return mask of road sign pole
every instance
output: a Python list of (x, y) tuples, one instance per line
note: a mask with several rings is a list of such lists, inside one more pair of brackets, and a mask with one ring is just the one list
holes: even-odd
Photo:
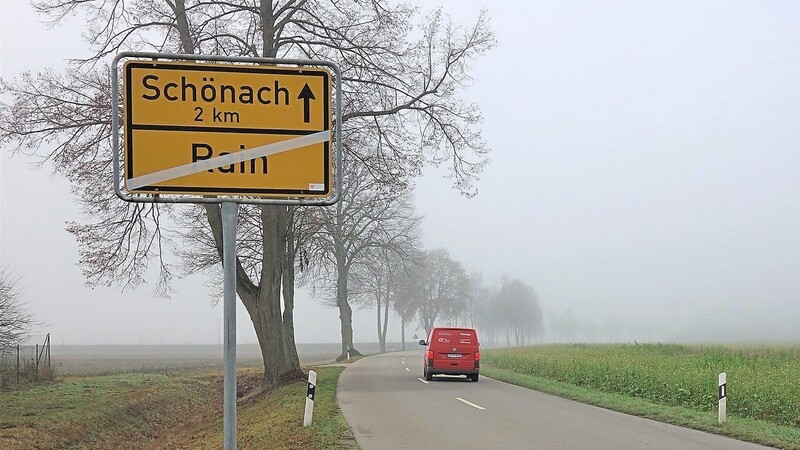
[(221, 205), (223, 236), (224, 304), (224, 381), (223, 403), (224, 419), (223, 433), (224, 443), (224, 450), (236, 450), (236, 307), (236, 236), (238, 208), (237, 203), (225, 201)]
[[(236, 450), (236, 236), (238, 204), (328, 206), (339, 202), (342, 190), (342, 118), (341, 71), (334, 62), (316, 60), (138, 52), (120, 52), (113, 58), (111, 70), (111, 109), (113, 189), (119, 199), (137, 203), (221, 204), (223, 241), (224, 299), (223, 441), (225, 450)], [(124, 73), (123, 90), (120, 86), (120, 73)]]

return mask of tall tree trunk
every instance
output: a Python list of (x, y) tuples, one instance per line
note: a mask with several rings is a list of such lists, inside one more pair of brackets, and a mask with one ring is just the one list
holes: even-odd
[(385, 340), (385, 336), (382, 332), (382, 319), (381, 297), (380, 292), (377, 296), (377, 331), (379, 343), (380, 353), (385, 353), (386, 351)]
[(339, 309), (342, 343), (342, 352), (336, 361), (341, 361), (347, 359), (348, 353), (352, 356), (362, 355), (355, 348), (353, 343), (352, 310), (348, 301), (348, 291), (347, 287), (349, 270), (344, 244), (340, 237), (344, 235), (342, 228), (343, 220), (342, 203), (341, 201), (336, 204), (336, 223), (335, 221), (336, 232), (334, 236), (334, 251), (336, 263), (337, 283), (337, 305)]
[(272, 384), (291, 372), (291, 367), (287, 360), (283, 336), (283, 318), (281, 312), (281, 295), (282, 269), (285, 252), (285, 245), (287, 212), (285, 207), (277, 206), (261, 206), (261, 221), (264, 228), (262, 235), (262, 249), (263, 255), (259, 294), (258, 302), (251, 308), (256, 314), (251, 313), (251, 318), (254, 324), (261, 347), (264, 360), (265, 378), (268, 383)]
[[(383, 319), (382, 330), (380, 330), (380, 333), (383, 350), (385, 352), (386, 345), (386, 341), (388, 326), (388, 319), (389, 305), (388, 294), (384, 303), (384, 308), (383, 312), (384, 316)], [(380, 315), (380, 308), (379, 313)]]
[(185, 4), (185, 0), (177, 0), (171, 5), (176, 19), (176, 25), (179, 32), (180, 41), (184, 52), (188, 54), (193, 54), (195, 50), (194, 42), (189, 31), (189, 26), (186, 14)]
[[(258, 285), (253, 283), (237, 258), (236, 274), (237, 294), (247, 310), (254, 327), (261, 351), (264, 368), (264, 381), (269, 385), (292, 377), (291, 368), (287, 361), (284, 345), (280, 293), (285, 240), (286, 209), (278, 206), (261, 206), (261, 219), (264, 230), (262, 237), (262, 249), (263, 253), (262, 268)], [(205, 208), (219, 256), (222, 256), (223, 242), (221, 213), (219, 204), (206, 204)]]
[(428, 309), (423, 306), (423, 308), (420, 312), (423, 317), (423, 321), (425, 328), (424, 333), (425, 331), (425, 336), (428, 336), (433, 328), (436, 320), (436, 316), (438, 315), (438, 311)]
[(337, 305), (340, 312), (339, 316), (340, 318), (342, 345), (342, 352), (336, 361), (341, 361), (347, 359), (348, 348), (351, 356), (357, 356), (362, 354), (355, 349), (353, 343), (352, 310), (348, 302), (347, 293), (347, 265), (343, 262), (337, 267)]
[(401, 314), (401, 336), (402, 350), (404, 351), (406, 350), (405, 331), (405, 319)]
[(275, 19), (272, 12), (273, 6), (273, 0), (261, 0), (259, 7), (259, 15), (261, 19), (262, 35), (263, 56), (272, 58), (276, 57), (275, 34)]
[(296, 254), (295, 242), (293, 236), (287, 236), (286, 243), (286, 255), (284, 259), (283, 276), (283, 298), (284, 302), (283, 319), (283, 333), (286, 357), (291, 371), (294, 372), (294, 378), (303, 378), (303, 374), (300, 365), (295, 339), (293, 315), (295, 279), (294, 262)]
[[(297, 376), (287, 361), (287, 349), (284, 345), (283, 332), (283, 319), (280, 306), (281, 300), (280, 295), (283, 259), (285, 247), (287, 208), (278, 206), (263, 206), (261, 210), (262, 230), (262, 270), (257, 285), (252, 282), (237, 258), (236, 277), (238, 295), (247, 310), (254, 327), (261, 351), (264, 368), (264, 380), (268, 385)], [(176, 17), (176, 24), (184, 53), (195, 54), (195, 48), (185, 10), (185, 0), (176, 0), (173, 7)], [(222, 258), (222, 225), (220, 207), (214, 204), (206, 204), (205, 208), (218, 253)], [(274, 55), (275, 51), (272, 45), (273, 22), (267, 20), (261, 32), (266, 36), (264, 42), (270, 44), (263, 52)], [(262, 5), (262, 11), (271, 16), (271, 1), (265, 1)], [(294, 352), (296, 358), (296, 348)]]

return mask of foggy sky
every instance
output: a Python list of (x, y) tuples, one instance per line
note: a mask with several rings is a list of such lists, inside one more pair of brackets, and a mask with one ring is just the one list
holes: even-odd
[[(751, 339), (800, 339), (800, 60), (800, 4), (796, 2), (666, 2), (460, 1), (440, 2), (459, 24), (474, 21), (482, 4), (487, 8), (500, 45), (474, 65), (475, 81), (466, 94), (483, 109), (485, 138), (492, 149), (491, 162), (477, 183), (478, 196), (467, 199), (451, 189), (441, 170), (430, 169), (417, 185), (416, 206), (423, 217), (424, 246), (445, 248), (470, 271), (482, 271), (486, 282), (495, 285), (504, 274), (531, 284), (540, 296), (546, 327), (552, 318), (569, 314), (608, 327), (625, 323), (626, 339), (656, 334), (671, 339), (714, 340)], [(64, 229), (66, 221), (81, 219), (65, 180), (49, 176), (50, 168), (34, 171), (22, 154), (12, 158), (4, 147), (0, 175), (0, 260), (22, 276), (23, 297), (56, 343), (217, 343), (222, 310), (212, 306), (200, 275), (179, 281), (172, 299), (152, 298), (150, 286), (123, 294), (116, 288), (86, 289), (78, 266), (78, 245)], [(80, 20), (49, 31), (23, 2), (2, 2), (2, 76), (9, 79), (23, 71), (63, 67), (65, 58), (86, 56), (86, 44), (80, 42)], [(296, 303), (297, 342), (336, 342), (339, 336), (338, 313), (301, 292)], [(373, 311), (355, 315), (355, 341), (376, 341)], [(239, 311), (239, 342), (255, 341), (247, 313)], [(399, 340), (399, 330), (393, 325), (388, 339)]]

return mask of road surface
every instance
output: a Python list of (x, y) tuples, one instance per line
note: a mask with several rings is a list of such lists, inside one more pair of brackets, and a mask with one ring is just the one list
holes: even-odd
[(698, 431), (661, 423), (567, 400), (482, 377), (478, 383), (455, 377), (434, 377), (434, 381), (426, 382), (422, 377), (422, 351), (388, 353), (367, 357), (353, 363), (341, 374), (338, 387), (338, 402), (362, 450), (382, 449), (642, 449), (755, 449), (764, 447)]

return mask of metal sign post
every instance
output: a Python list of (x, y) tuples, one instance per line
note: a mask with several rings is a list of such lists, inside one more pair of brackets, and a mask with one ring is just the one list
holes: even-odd
[[(337, 65), (327, 61), (132, 52), (121, 52), (113, 59), (111, 70), (112, 150), (113, 186), (116, 196), (127, 202), (160, 203), (221, 204), (223, 244), (224, 298), (223, 442), (225, 450), (236, 450), (236, 244), (238, 204), (323, 206), (335, 204), (340, 198), (342, 188), (341, 73)], [(119, 71), (124, 72), (124, 89), (120, 89)], [(121, 115), (119, 99), (125, 107)]]
[(238, 205), (233, 202), (222, 202), (221, 207), (223, 235), (224, 303), (224, 365), (223, 376), (224, 384), (223, 401), (224, 423), (223, 428), (224, 450), (232, 450), (236, 448), (236, 309), (236, 233), (237, 227)]

